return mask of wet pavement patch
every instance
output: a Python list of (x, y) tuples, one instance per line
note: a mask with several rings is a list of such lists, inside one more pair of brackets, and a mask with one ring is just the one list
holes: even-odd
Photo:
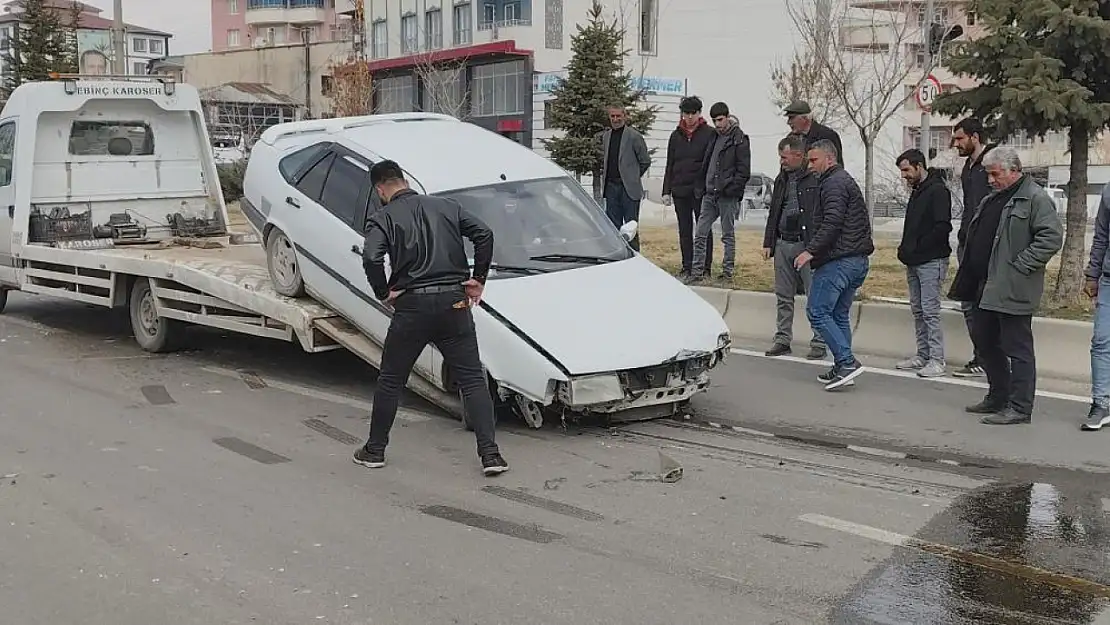
[(491, 485), (482, 488), (483, 492), (495, 495), (508, 500), (542, 509), (566, 516), (583, 520), (599, 522), (604, 520), (604, 516), (588, 510), (547, 498), (541, 497), (522, 491)]
[(140, 390), (146, 400), (151, 404), (157, 406), (168, 405), (176, 403), (166, 388), (161, 385), (151, 385), (147, 386), (143, 386)]
[(968, 625), (984, 623), (1003, 625), (1063, 624), (1092, 625), (1109, 622), (1110, 614), (1110, 523), (1103, 509), (1103, 495), (1079, 486), (1058, 486), (1046, 483), (993, 484), (963, 495), (930, 521), (919, 533), (895, 548), (893, 555), (856, 586), (830, 614), (830, 623), (858, 625), (905, 623), (939, 625)]
[(420, 506), (421, 512), (430, 516), (472, 527), (536, 543), (547, 544), (563, 538), (560, 534), (553, 533), (536, 527), (523, 525), (497, 518), (454, 507), (438, 505)]
[(303, 421), (304, 424), (311, 429), (341, 443), (349, 445), (357, 445), (363, 441), (355, 436), (341, 429), (331, 425), (318, 418), (311, 418)]
[(228, 450), (263, 464), (276, 464), (290, 462), (291, 459), (275, 453), (238, 438), (232, 437), (217, 438), (213, 440), (214, 443)]

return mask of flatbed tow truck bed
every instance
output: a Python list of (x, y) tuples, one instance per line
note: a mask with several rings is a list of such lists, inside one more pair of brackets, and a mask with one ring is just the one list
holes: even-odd
[[(258, 243), (235, 243), (243, 234), (147, 244), (124, 245), (105, 249), (74, 249), (32, 244), (23, 249), (24, 291), (109, 307), (127, 307), (135, 282), (143, 277), (149, 282), (152, 302), (159, 317), (251, 335), (299, 343), (307, 353), (346, 349), (376, 368), (380, 367), (382, 347), (332, 310), (307, 297), (295, 299), (279, 295), (272, 286), (263, 248)], [(414, 372), (407, 385), (414, 392), (458, 418), (463, 418), (460, 398), (444, 392)], [(138, 326), (132, 306), (132, 325)], [(138, 339), (142, 328), (135, 326)], [(170, 347), (150, 351), (171, 351)]]

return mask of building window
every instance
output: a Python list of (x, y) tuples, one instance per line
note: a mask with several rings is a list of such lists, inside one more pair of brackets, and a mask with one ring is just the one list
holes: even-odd
[(657, 45), (658, 41), (657, 33), (658, 19), (658, 9), (657, 0), (640, 0), (640, 43), (639, 41), (640, 54), (645, 55), (653, 55), (658, 53)]
[(503, 10), (504, 10), (503, 21), (508, 25), (514, 24), (520, 20), (520, 4), (517, 2), (510, 2), (505, 4)]
[(1023, 133), (1019, 133), (1011, 136), (1006, 140), (1005, 144), (1016, 150), (1031, 150), (1034, 146), (1034, 139)]
[(442, 27), (443, 25), (442, 12), (438, 7), (427, 10), (425, 14), (425, 48), (429, 50), (433, 50), (441, 48), (443, 44)]
[(496, 4), (487, 2), (483, 6), (483, 16), (479, 26), (482, 30), (491, 28), (494, 22), (496, 22), (497, 18)]
[(388, 56), (388, 33), (387, 22), (384, 20), (377, 20), (372, 24), (371, 33), (371, 38), (372, 56), (375, 58), (384, 58)]
[(239, 13), (239, 5), (238, 0), (227, 0), (227, 10), (228, 14), (234, 15)]
[(133, 41), (133, 51), (140, 53), (147, 53), (147, 40), (143, 38), (134, 38)]
[(472, 8), (471, 3), (467, 2), (453, 6), (453, 45), (457, 46), (470, 44), (472, 40)]
[(151, 54), (160, 55), (164, 55), (164, 48), (163, 41), (159, 39), (151, 39), (149, 42), (149, 50)]
[(543, 129), (550, 129), (552, 126), (554, 99), (550, 99), (545, 101), (544, 100), (543, 119)]
[(425, 111), (461, 117), (466, 113), (465, 106), (465, 93), (463, 88), (464, 66), (460, 65), (455, 67), (451, 67), (424, 72), (422, 96), (422, 107)]
[(133, 62), (133, 68), (132, 75), (136, 75), (139, 76), (143, 75), (147, 75), (147, 63), (143, 62)]
[(531, 100), (531, 77), (528, 72), (524, 61), (511, 61), (499, 63), (475, 66), (472, 70), (471, 95), (473, 100), (472, 113), (475, 117), (522, 114), (525, 110), (525, 100)]
[(408, 14), (401, 17), (401, 50), (402, 54), (409, 54), (417, 52), (419, 48), (419, 44), (418, 27), (416, 15), (412, 14)]
[(240, 40), (240, 31), (236, 29), (237, 30), (227, 30), (227, 47), (238, 47), (241, 45)]
[(564, 26), (563, 7), (563, 0), (546, 0), (545, 9), (545, 48), (550, 49), (563, 49), (563, 30)]
[(375, 91), (376, 100), (375, 113), (389, 113), (410, 112), (414, 111), (416, 100), (416, 84), (414, 75), (408, 75), (376, 79)]
[(976, 23), (976, 19), (977, 17), (975, 11), (966, 11), (966, 22), (968, 26), (974, 26)]
[(334, 77), (330, 75), (321, 75), (321, 92), (323, 96), (329, 97), (335, 92), (335, 86)]

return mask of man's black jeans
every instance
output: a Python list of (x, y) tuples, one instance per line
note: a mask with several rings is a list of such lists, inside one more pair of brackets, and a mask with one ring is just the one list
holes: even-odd
[(1002, 408), (1009, 407), (1024, 415), (1032, 415), (1036, 385), (1036, 367), (1033, 335), (1031, 325), (1032, 317), (1028, 315), (1011, 315), (982, 309), (976, 304), (972, 314), (973, 327), (972, 338), (977, 353), (988, 380), (989, 388), (987, 399)]
[[(672, 196), (673, 205), (678, 222), (679, 239), (682, 263), (681, 270), (688, 275), (692, 272), (693, 244), (694, 228), (701, 211), (701, 198), (692, 196)], [(707, 241), (706, 254), (706, 267), (712, 266), (712, 258), (713, 238), (711, 232)]]
[(389, 434), (394, 422), (401, 393), (418, 358), (429, 343), (437, 347), (462, 391), (464, 405), (469, 423), (475, 432), (479, 456), (496, 453), (494, 407), (480, 359), (474, 322), (469, 307), (456, 307), (467, 300), (462, 285), (455, 287), (432, 287), (404, 293), (395, 300), (394, 312), (384, 344), (382, 361), (373, 402), (368, 450), (384, 452), (389, 442)]

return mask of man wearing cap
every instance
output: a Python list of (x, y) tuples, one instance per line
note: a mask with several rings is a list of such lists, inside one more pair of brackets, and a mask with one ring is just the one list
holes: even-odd
[(805, 137), (807, 147), (811, 146), (818, 141), (823, 140), (830, 141), (836, 149), (837, 155), (837, 165), (844, 166), (842, 142), (840, 136), (836, 131), (813, 120), (811, 106), (805, 101), (799, 100), (793, 102), (785, 108), (784, 113), (791, 131)]

